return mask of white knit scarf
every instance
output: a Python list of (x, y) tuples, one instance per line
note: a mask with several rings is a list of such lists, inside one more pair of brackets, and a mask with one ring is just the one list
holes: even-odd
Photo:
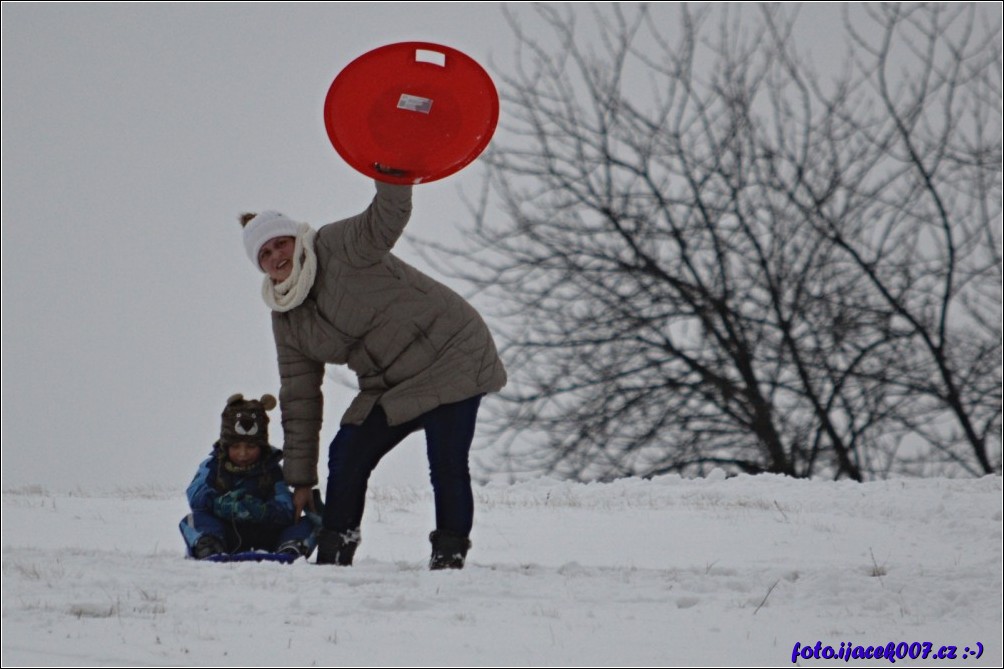
[(264, 278), (262, 289), (262, 295), (265, 302), (273, 311), (286, 312), (298, 306), (304, 301), (312, 287), (315, 279), (317, 262), (314, 246), (316, 231), (307, 224), (301, 223), (297, 234), (293, 258), (293, 268), (288, 278), (277, 285), (267, 274)]

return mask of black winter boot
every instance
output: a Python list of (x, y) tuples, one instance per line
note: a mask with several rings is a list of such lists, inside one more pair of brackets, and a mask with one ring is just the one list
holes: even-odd
[(316, 564), (333, 564), (341, 566), (351, 566), (354, 554), (360, 542), (360, 535), (359, 530), (351, 530), (344, 533), (323, 528), (318, 535)]
[(455, 569), (463, 569), (465, 562), (466, 554), (472, 545), (468, 537), (447, 531), (437, 530), (430, 533), (430, 541), (432, 545), (432, 553), (430, 561), (430, 570)]

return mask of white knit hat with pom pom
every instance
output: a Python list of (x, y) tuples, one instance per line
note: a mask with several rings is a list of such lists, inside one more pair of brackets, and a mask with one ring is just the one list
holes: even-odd
[(259, 213), (245, 223), (243, 231), (243, 241), (249, 258), (257, 269), (261, 269), (258, 260), (258, 255), (262, 246), (272, 239), (287, 236), (296, 237), (300, 230), (301, 224), (278, 212), (269, 210)]

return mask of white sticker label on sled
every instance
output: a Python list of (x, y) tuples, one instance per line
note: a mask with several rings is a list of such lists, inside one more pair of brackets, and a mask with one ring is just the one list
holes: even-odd
[(401, 94), (396, 108), (428, 114), (430, 112), (433, 101), (431, 99), (405, 94)]
[(437, 65), (444, 68), (446, 64), (446, 54), (444, 53), (431, 50), (421, 49), (417, 49), (415, 55), (416, 62), (423, 62)]

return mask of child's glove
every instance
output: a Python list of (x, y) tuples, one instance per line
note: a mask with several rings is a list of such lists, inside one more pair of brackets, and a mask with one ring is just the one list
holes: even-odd
[(243, 491), (233, 491), (225, 494), (220, 495), (213, 500), (213, 511), (216, 516), (223, 519), (234, 519), (244, 493)]
[(240, 507), (237, 513), (236, 519), (244, 522), (259, 523), (266, 521), (268, 516), (266, 504), (262, 501), (252, 496), (248, 495), (241, 500)]
[(214, 501), (214, 512), (218, 517), (243, 522), (261, 522), (267, 519), (267, 508), (264, 502), (242, 490), (235, 490), (219, 497)]

